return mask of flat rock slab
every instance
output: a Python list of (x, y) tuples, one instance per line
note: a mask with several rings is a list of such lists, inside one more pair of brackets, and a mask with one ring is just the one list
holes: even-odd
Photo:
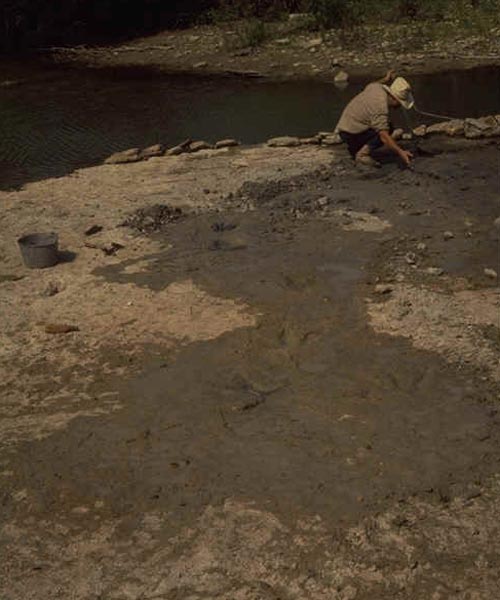
[(225, 139), (216, 142), (215, 147), (217, 149), (227, 148), (231, 147), (235, 147), (239, 145), (238, 141), (234, 139)]
[(146, 159), (154, 157), (162, 156), (163, 155), (165, 150), (164, 148), (165, 147), (160, 144), (156, 144), (143, 149), (140, 153), (140, 155), (142, 159)]
[(268, 140), (267, 145), (271, 147), (293, 147), (300, 146), (301, 142), (298, 137), (286, 136), (281, 136), (283, 137), (278, 137)]
[(189, 151), (195, 153), (193, 152), (197, 152), (201, 150), (207, 150), (212, 149), (215, 147), (214, 146), (204, 141), (194, 141), (196, 142), (192, 142), (189, 146)]
[(139, 148), (133, 148), (124, 151), (115, 153), (110, 156), (105, 160), (105, 164), (124, 164), (136, 162), (142, 160), (141, 152), (140, 152)]

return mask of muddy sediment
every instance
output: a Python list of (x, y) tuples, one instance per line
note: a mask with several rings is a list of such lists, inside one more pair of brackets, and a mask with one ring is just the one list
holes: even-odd
[[(117, 393), (118, 405), (106, 414), (79, 417), (38, 440), (13, 440), (6, 463), (3, 544), (10, 558), (3, 565), (6, 598), (65, 597), (69, 592), (76, 598), (361, 598), (493, 598), (498, 585), (498, 544), (495, 526), (499, 509), (499, 366), (497, 281), (484, 272), (498, 269), (498, 232), (492, 224), (498, 214), (498, 142), (475, 142), (452, 153), (440, 151), (437, 142), (429, 143), (410, 171), (389, 163), (376, 171), (357, 171), (344, 156), (274, 181), (250, 179), (208, 209), (185, 208), (182, 219), (170, 220), (171, 210), (152, 212), (169, 216), (144, 239), (140, 253), (102, 258), (90, 268), (96, 299), (105, 299), (104, 289), (140, 308), (130, 323), (108, 337), (106, 350), (96, 345), (97, 360), (139, 341), (141, 366), (103, 375), (101, 391)], [(144, 230), (142, 204), (121, 219)], [(132, 337), (149, 329), (153, 337)]]

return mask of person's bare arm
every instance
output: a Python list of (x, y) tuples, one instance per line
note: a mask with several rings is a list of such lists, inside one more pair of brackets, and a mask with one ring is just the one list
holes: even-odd
[(413, 158), (413, 154), (412, 153), (401, 148), (391, 136), (388, 130), (384, 130), (379, 132), (380, 138), (384, 145), (391, 149), (395, 154), (399, 155), (406, 165), (410, 165)]

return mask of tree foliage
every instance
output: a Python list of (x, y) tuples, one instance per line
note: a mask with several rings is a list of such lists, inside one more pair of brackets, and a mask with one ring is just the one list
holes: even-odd
[(207, 14), (227, 18), (275, 18), (291, 12), (305, 12), (311, 14), (319, 27), (326, 28), (339, 27), (343, 28), (371, 21), (394, 22), (401, 19), (440, 19), (460, 12), (464, 14), (473, 11), (498, 15), (500, 0), (252, 0), (10, 0), (0, 0), (0, 50), (12, 50), (49, 44), (90, 43), (116, 37), (147, 33), (167, 27), (183, 27)]
[(213, 5), (216, 0), (0, 0), (0, 49), (11, 50), (26, 47), (34, 47), (46, 44), (86, 43), (110, 38), (151, 32), (166, 27), (181, 27), (189, 24)]

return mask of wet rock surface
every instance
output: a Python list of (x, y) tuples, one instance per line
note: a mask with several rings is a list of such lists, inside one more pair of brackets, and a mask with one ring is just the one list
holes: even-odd
[[(285, 180), (249, 181), (216, 208), (178, 217), (167, 204), (138, 210), (128, 224), (138, 232), (151, 233), (156, 245), (152, 253), (99, 265), (93, 274), (129, 303), (146, 294), (155, 308), (147, 315), (145, 331), (169, 319), (212, 324), (217, 316), (196, 304), (183, 310), (195, 288), (218, 302), (236, 302), (254, 316), (220, 332), (172, 346), (157, 334), (159, 353), (146, 352), (138, 371), (127, 368), (114, 380), (104, 377), (100, 389), (118, 393), (120, 409), (95, 417), (82, 416), (47, 437), (15, 446), (4, 463), (5, 495), (1, 543), (6, 551), (0, 578), (7, 598), (50, 598), (71, 594), (76, 598), (263, 598), (362, 599), (396, 597), (412, 599), (494, 597), (499, 584), (498, 533), (500, 494), (497, 478), (500, 460), (498, 302), (494, 281), (483, 273), (497, 258), (498, 231), (491, 225), (498, 214), (497, 143), (447, 153), (430, 152), (432, 140), (425, 140), (413, 171), (388, 163), (375, 172), (359, 172), (346, 157)], [(162, 296), (168, 289), (180, 299), (176, 314)], [(232, 311), (223, 303), (216, 319), (228, 322)], [(428, 269), (441, 269), (439, 278)]]

